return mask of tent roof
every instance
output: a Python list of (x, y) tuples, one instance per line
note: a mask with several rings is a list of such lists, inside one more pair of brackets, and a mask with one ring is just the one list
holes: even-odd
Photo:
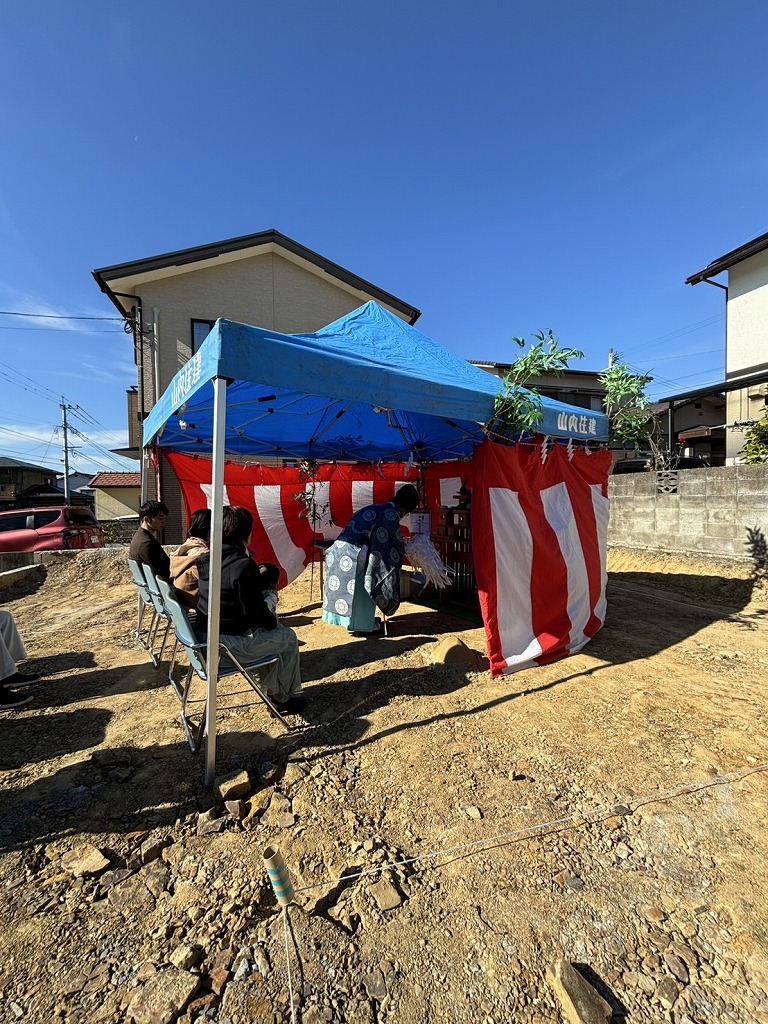
[[(371, 301), (314, 334), (289, 335), (219, 319), (200, 349), (176, 375), (145, 421), (144, 445), (157, 439), (163, 446), (190, 453), (210, 451), (213, 431), (213, 378), (223, 377), (232, 382), (227, 390), (227, 420), (225, 446), (227, 454), (293, 459), (346, 460), (408, 459), (410, 454), (433, 460), (467, 456), (484, 437), (482, 426), (493, 418), (495, 395), (504, 387), (501, 380), (478, 369)], [(554, 435), (597, 440), (607, 437), (606, 416), (543, 398), (544, 420), (539, 430)]]

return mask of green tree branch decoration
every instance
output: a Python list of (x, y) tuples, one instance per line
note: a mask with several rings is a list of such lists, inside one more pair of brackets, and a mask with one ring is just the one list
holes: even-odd
[(606, 413), (609, 417), (610, 439), (637, 448), (643, 445), (648, 445), (658, 423), (658, 419), (651, 411), (646, 389), (653, 380), (652, 376), (633, 373), (626, 363), (617, 363), (598, 375), (598, 381), (607, 389), (603, 402)]
[[(561, 346), (551, 329), (531, 334), (532, 342), (530, 350), (513, 362), (503, 379), (504, 390), (496, 396), (494, 417), (488, 427), (503, 436), (509, 437), (523, 433), (535, 433), (544, 416), (541, 396), (538, 390), (529, 386), (529, 382), (544, 375), (562, 376), (572, 359), (583, 359), (584, 353), (576, 349)], [(510, 339), (521, 348), (525, 348), (526, 342), (524, 338), (514, 337)]]

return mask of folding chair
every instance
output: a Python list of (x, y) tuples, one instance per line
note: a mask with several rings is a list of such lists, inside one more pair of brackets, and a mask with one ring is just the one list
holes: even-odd
[[(164, 604), (172, 621), (178, 643), (183, 647), (189, 660), (189, 666), (186, 677), (181, 684), (172, 677), (173, 663), (168, 677), (181, 705), (181, 721), (193, 754), (199, 750), (203, 738), (205, 723), (205, 701), (203, 706), (199, 723), (195, 725), (187, 715), (187, 705), (191, 684), (196, 673), (206, 686), (206, 702), (208, 677), (206, 654), (207, 644), (198, 640), (188, 617), (166, 581), (157, 579)], [(266, 706), (272, 716), (278, 718), (289, 732), (292, 728), (275, 706), (269, 696), (261, 687), (261, 672), (278, 662), (276, 656), (253, 661), (242, 665), (221, 641), (219, 647), (221, 658), (218, 675), (219, 679), (240, 673)]]
[(165, 623), (161, 646), (154, 662), (156, 668), (161, 661), (171, 624), (171, 618), (166, 608), (163, 597), (158, 586), (159, 581), (151, 567), (144, 562), (140, 567), (143, 572), (156, 615), (154, 626), (153, 647), (156, 640), (158, 631), (161, 623)]
[[(154, 666), (157, 667), (158, 661), (154, 653), (154, 642), (158, 624), (158, 617), (155, 605), (140, 564), (135, 559), (128, 559), (128, 564), (134, 583), (138, 589), (138, 614), (135, 640), (148, 654)], [(143, 618), (147, 612), (149, 616), (148, 625), (142, 629)]]

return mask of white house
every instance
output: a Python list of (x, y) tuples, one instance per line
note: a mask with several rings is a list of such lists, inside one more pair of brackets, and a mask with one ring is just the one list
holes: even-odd
[[(734, 463), (744, 443), (745, 431), (765, 414), (768, 407), (768, 232), (723, 255), (686, 280), (687, 284), (695, 285), (704, 282), (722, 289), (726, 300), (725, 386), (716, 388), (726, 393), (726, 463)], [(726, 283), (716, 279), (725, 274)]]

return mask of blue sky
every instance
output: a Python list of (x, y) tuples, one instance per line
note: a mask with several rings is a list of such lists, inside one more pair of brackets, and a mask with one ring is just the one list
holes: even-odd
[(684, 279), (717, 257), (768, 230), (768, 139), (765, 55), (768, 32), (764, 0), (622, 3), (611, 0), (524, 0), (467, 3), (393, 0), (385, 5), (281, 0), (280, 4), (138, 1), (126, 6), (37, 0), (4, 10), (0, 121), (0, 454), (60, 469), (60, 396), (77, 408), (69, 419), (96, 447), (79, 437), (73, 466), (84, 471), (136, 467), (106, 454), (125, 441), (125, 389), (135, 380), (130, 339), (111, 321), (38, 317), (111, 317), (114, 311), (90, 276), (99, 267), (274, 228), (423, 310), (419, 328), (464, 358), (509, 361), (518, 354), (509, 337), (551, 327), (562, 342), (587, 353), (579, 369), (604, 369), (611, 346), (636, 368), (655, 374), (654, 397), (718, 380), (724, 371), (724, 300), (719, 288), (684, 286)]

